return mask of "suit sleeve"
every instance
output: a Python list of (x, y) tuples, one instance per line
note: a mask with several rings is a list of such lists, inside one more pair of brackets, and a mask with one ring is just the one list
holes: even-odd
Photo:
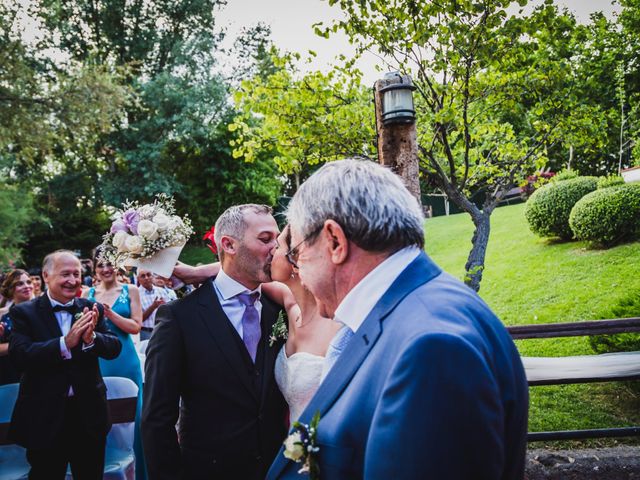
[(28, 369), (39, 369), (37, 368), (49, 369), (51, 366), (64, 361), (60, 349), (60, 341), (58, 337), (43, 341), (38, 342), (34, 341), (29, 318), (24, 309), (12, 307), (10, 313), (13, 324), (12, 334), (10, 338), (9, 353), (17, 369), (21, 371)]
[(181, 478), (182, 467), (180, 450), (175, 426), (178, 419), (181, 377), (185, 357), (183, 340), (178, 322), (174, 319), (169, 305), (164, 305), (158, 308), (154, 331), (147, 348), (145, 366), (144, 401), (141, 426), (143, 445), (149, 477), (155, 480), (173, 480)]
[[(98, 356), (108, 360), (116, 358), (121, 353), (122, 345), (116, 334), (108, 330), (104, 317), (104, 311), (102, 305), (98, 303), (99, 317), (98, 322), (94, 331), (96, 335), (94, 347), (82, 353)], [(81, 349), (81, 344), (79, 346)]]
[(492, 479), (500, 478), (505, 461), (502, 442), (504, 427), (502, 406), (496, 381), (487, 362), (477, 349), (463, 338), (442, 334), (429, 334), (415, 339), (400, 357), (387, 380), (384, 390), (373, 417), (365, 454), (364, 478), (371, 479), (402, 478), (459, 478)]

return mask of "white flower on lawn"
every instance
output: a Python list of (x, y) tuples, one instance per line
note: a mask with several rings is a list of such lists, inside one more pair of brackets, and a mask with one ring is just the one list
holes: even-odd
[(142, 253), (144, 245), (143, 240), (140, 236), (136, 235), (137, 236), (130, 236), (126, 239), (125, 246), (126, 250), (132, 253), (137, 254)]
[(153, 222), (157, 225), (158, 230), (163, 231), (167, 229), (171, 220), (169, 216), (168, 216), (162, 212), (158, 212), (153, 218)]
[(112, 245), (120, 252), (126, 252), (126, 241), (129, 236), (125, 231), (119, 231), (114, 234), (112, 241)]
[(159, 235), (158, 234), (158, 225), (150, 220), (140, 220), (137, 229), (139, 235), (149, 240), (153, 241), (157, 239)]
[(300, 433), (296, 431), (291, 434), (287, 438), (284, 443), (285, 448), (284, 452), (284, 456), (296, 462), (302, 458), (304, 454), (304, 450)]

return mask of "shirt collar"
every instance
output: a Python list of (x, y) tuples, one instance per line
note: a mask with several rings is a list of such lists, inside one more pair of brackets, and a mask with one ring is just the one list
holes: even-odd
[(386, 259), (366, 275), (345, 297), (335, 311), (334, 320), (344, 323), (355, 332), (360, 326), (392, 284), (407, 266), (420, 254), (421, 250), (413, 245), (400, 250)]
[(223, 269), (221, 268), (214, 281), (217, 288), (223, 299), (223, 300), (227, 300), (238, 295), (238, 294), (246, 292), (251, 293), (256, 292), (261, 293), (261, 284), (254, 290), (250, 290), (246, 287), (225, 273)]
[(60, 305), (58, 306), (70, 306), (74, 305), (75, 298), (70, 301), (64, 304), (57, 301), (50, 296), (49, 291), (46, 292), (48, 293), (46, 293), (49, 299), (52, 306), (53, 307)]

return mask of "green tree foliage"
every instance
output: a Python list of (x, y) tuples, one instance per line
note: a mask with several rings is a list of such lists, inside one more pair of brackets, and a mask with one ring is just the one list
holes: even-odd
[[(21, 8), (17, 2), (5, 2), (0, 7), (0, 139), (0, 187), (3, 199), (2, 207), (12, 218), (14, 223), (10, 226), (1, 225), (5, 236), (2, 247), (17, 259), (17, 247), (29, 239), (30, 243), (29, 254), (47, 248), (38, 236), (38, 231), (45, 231), (47, 238), (64, 239), (70, 230), (85, 228), (100, 209), (96, 207), (94, 182), (68, 183), (68, 173), (78, 171), (95, 171), (98, 153), (96, 145), (101, 136), (112, 130), (114, 124), (123, 119), (124, 107), (129, 98), (130, 90), (122, 85), (122, 72), (105, 65), (99, 65), (88, 60), (84, 63), (73, 60), (57, 64), (38, 53), (48, 42), (42, 41), (34, 45), (23, 42), (18, 20)], [(72, 235), (66, 244), (58, 243), (56, 247), (77, 248), (82, 242), (78, 235)], [(47, 214), (53, 209), (60, 211), (60, 223)], [(70, 227), (68, 222), (74, 222), (75, 227)], [(9, 192), (17, 192), (13, 198)], [(94, 210), (86, 208), (90, 204)]]
[(301, 57), (289, 55), (281, 57), (273, 50), (273, 63), (276, 70), (268, 75), (257, 75), (243, 82), (234, 95), (237, 108), (241, 111), (229, 128), (237, 134), (237, 139), (232, 140), (233, 156), (251, 162), (265, 153), (272, 156), (281, 172), (294, 176), (296, 187), (316, 164), (355, 155), (370, 156), (374, 154), (373, 144), (375, 130), (371, 91), (361, 86), (359, 73), (336, 69), (326, 74), (316, 71), (304, 74), (299, 73), (293, 63)]
[(0, 182), (0, 215), (0, 266), (4, 266), (9, 264), (9, 262), (18, 262), (21, 260), (20, 248), (26, 241), (27, 237), (27, 227), (34, 217), (35, 213), (32, 204), (32, 199), (30, 194), (14, 186), (10, 186)]
[[(516, 2), (501, 0), (476, 0), (433, 2), (424, 0), (387, 2), (344, 0), (330, 0), (330, 4), (339, 6), (347, 17), (328, 28), (317, 27), (319, 34), (328, 35), (333, 31), (343, 30), (361, 50), (376, 49), (399, 71), (413, 74), (417, 95), (416, 103), (422, 174), (430, 179), (460, 208), (470, 214), (476, 227), (466, 268), (465, 283), (479, 290), (490, 229), (490, 216), (507, 192), (546, 163), (547, 149), (566, 132), (587, 130), (587, 134), (597, 131), (597, 122), (586, 121), (594, 115), (593, 109), (576, 110), (569, 57), (555, 53), (562, 44), (562, 36), (576, 24), (569, 15), (560, 13), (549, 2), (535, 9), (532, 15), (509, 15), (506, 9)], [(481, 193), (485, 201), (478, 207), (471, 199)]]
[[(47, 250), (61, 247), (82, 249), (85, 253), (98, 242), (108, 223), (106, 206), (119, 204), (126, 199), (147, 200), (159, 191), (174, 194), (182, 211), (189, 211), (198, 227), (210, 226), (218, 212), (231, 203), (243, 200), (274, 203), (281, 189), (274, 167), (263, 162), (251, 169), (239, 165), (232, 159), (228, 147), (230, 135), (226, 125), (234, 115), (230, 106), (226, 80), (220, 76), (216, 58), (222, 34), (215, 21), (216, 10), (226, 2), (218, 0), (194, 0), (129, 2), (37, 0), (28, 13), (42, 23), (42, 40), (32, 48), (35, 53), (53, 49), (58, 57), (69, 59), (55, 65), (43, 55), (29, 57), (26, 51), (13, 50), (21, 68), (37, 65), (34, 82), (15, 82), (15, 88), (29, 89), (47, 79), (50, 93), (62, 97), (60, 113), (34, 102), (25, 105), (26, 116), (14, 130), (24, 136), (33, 131), (29, 162), (19, 169), (17, 162), (7, 162), (7, 175), (34, 193), (35, 204), (41, 214), (29, 228), (28, 260), (37, 262)], [(248, 72), (268, 68), (268, 63), (258, 65), (258, 59), (268, 42), (269, 29), (263, 26), (245, 30), (242, 65)], [(56, 128), (55, 141), (45, 143), (39, 119), (51, 119)], [(17, 141), (6, 141), (15, 151)], [(32, 98), (43, 98), (29, 91)]]

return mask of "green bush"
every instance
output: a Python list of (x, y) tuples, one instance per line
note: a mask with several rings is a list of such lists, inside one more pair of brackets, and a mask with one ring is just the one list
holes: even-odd
[(597, 177), (578, 177), (572, 179), (547, 184), (534, 192), (526, 203), (525, 210), (525, 216), (533, 233), (545, 237), (560, 237), (564, 239), (570, 239), (574, 236), (569, 224), (569, 216), (574, 205), (585, 195), (595, 190), (597, 186)]
[(599, 178), (597, 186), (597, 189), (602, 189), (607, 188), (613, 186), (621, 185), (625, 183), (623, 178), (618, 175), (612, 175), (608, 176)]
[(562, 170), (557, 173), (556, 174), (551, 180), (554, 183), (562, 182), (563, 181), (572, 179), (577, 178), (579, 177), (579, 173), (575, 170)]
[(633, 237), (640, 233), (640, 184), (624, 184), (595, 191), (586, 195), (576, 203), (571, 212), (569, 219), (570, 226), (577, 239), (590, 241), (603, 246), (609, 246)]

